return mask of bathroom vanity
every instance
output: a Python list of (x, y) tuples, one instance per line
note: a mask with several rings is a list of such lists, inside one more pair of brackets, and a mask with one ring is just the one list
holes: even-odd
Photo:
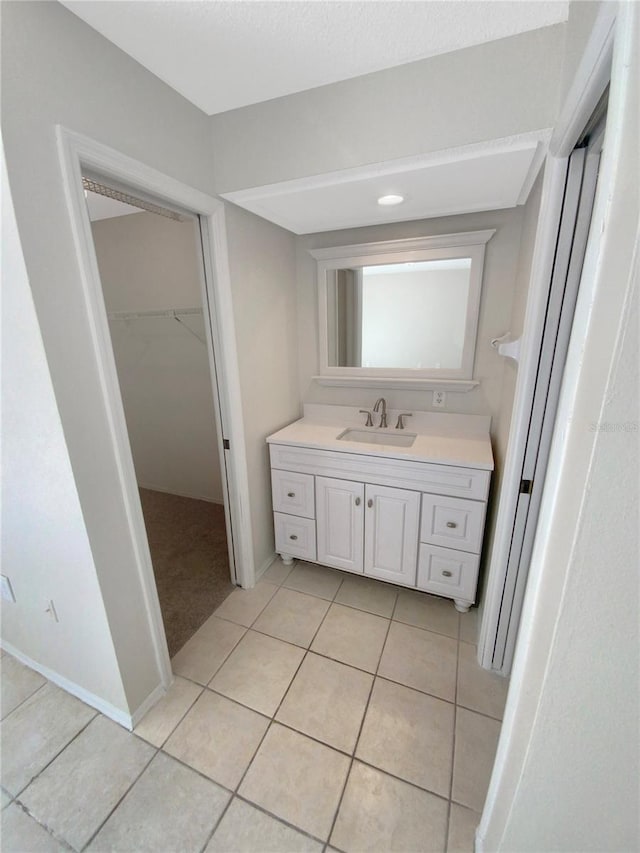
[(270, 456), (276, 549), (286, 564), (296, 558), (451, 598), (462, 613), (474, 604), (493, 458), (489, 436), (490, 417), (412, 412), (410, 428), (393, 428), (400, 412), (390, 411), (387, 418), (392, 428), (365, 427), (363, 416), (356, 407), (305, 405), (303, 418), (268, 437)]

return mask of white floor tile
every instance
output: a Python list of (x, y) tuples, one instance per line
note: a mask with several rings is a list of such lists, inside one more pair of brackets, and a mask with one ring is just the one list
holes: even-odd
[(325, 840), (329, 833), (349, 767), (350, 759), (338, 752), (277, 724), (273, 723), (238, 791), (241, 795), (281, 818), (320, 839)]
[(269, 724), (266, 718), (232, 701), (207, 690), (202, 694), (166, 743), (164, 749), (169, 754), (229, 789), (235, 789), (254, 754)]
[(452, 766), (454, 719), (454, 705), (412, 689), (377, 678), (369, 704), (356, 752), (356, 757), (389, 773), (445, 797), (449, 796)]
[(2, 849), (3, 853), (60, 853), (69, 849), (60, 843), (32, 818), (21, 809), (17, 804), (13, 804), (2, 812), (1, 827)]
[(244, 589), (238, 588), (233, 591), (216, 610), (214, 615), (219, 618), (225, 619), (247, 627), (251, 626), (277, 590), (276, 585), (265, 582), (257, 585), (251, 589)]
[(46, 683), (46, 679), (36, 672), (9, 655), (3, 657), (0, 669), (0, 718), (3, 719), (25, 700)]
[(276, 716), (277, 720), (310, 736), (349, 753), (353, 751), (364, 714), (373, 679), (369, 674), (324, 657), (309, 653), (302, 664)]
[(172, 667), (174, 674), (197, 682), (202, 685), (207, 684), (245, 633), (246, 628), (228, 621), (211, 616), (195, 634), (172, 659)]
[(457, 640), (422, 629), (399, 623), (393, 621), (391, 626), (379, 667), (379, 674), (384, 677), (450, 701), (455, 700), (457, 647)]
[(302, 648), (254, 631), (248, 631), (210, 683), (212, 689), (265, 715), (272, 716), (276, 711), (300, 664), (305, 653)]
[(184, 853), (199, 853), (229, 800), (230, 793), (164, 754), (159, 753), (106, 822), (90, 846), (90, 851), (126, 851), (130, 853), (158, 853), (162, 851), (180, 851)]
[(459, 707), (456, 714), (456, 732), (452, 799), (478, 812), (482, 812), (493, 765), (501, 726), (501, 722)]
[(356, 761), (351, 771), (336, 823), (331, 836), (331, 844), (348, 853), (383, 853), (442, 853), (445, 845), (447, 802)]
[(48, 683), (27, 700), (0, 724), (0, 737), (2, 753), (2, 760), (0, 773), (2, 786), (14, 795), (23, 789), (78, 733), (96, 715), (96, 711), (52, 684)]
[(157, 747), (161, 747), (166, 740), (203, 690), (201, 686), (180, 677), (176, 676), (166, 695), (149, 711), (135, 729), (135, 734)]
[(389, 625), (389, 620), (372, 614), (334, 603), (331, 607), (311, 646), (312, 651), (372, 673), (376, 670)]
[(81, 849), (90, 839), (154, 755), (153, 748), (115, 723), (99, 715), (89, 725), (40, 775), (19, 798), (38, 820), (76, 849)]
[(239, 799), (234, 799), (204, 853), (321, 853), (323, 845), (249, 804)]

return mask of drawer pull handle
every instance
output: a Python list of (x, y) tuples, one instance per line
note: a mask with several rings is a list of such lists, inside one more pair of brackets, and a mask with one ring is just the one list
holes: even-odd
[(367, 503), (368, 507), (371, 508), (373, 507), (373, 499), (369, 499)]
[(355, 505), (358, 506), (360, 505), (361, 501), (360, 497), (356, 497), (355, 500)]
[(295, 492), (288, 492), (287, 495), (290, 499), (291, 498), (295, 497)]
[(447, 528), (451, 528), (453, 529), (457, 527), (457, 523), (452, 521), (448, 521), (446, 524)]
[(294, 534), (291, 534), (289, 538), (294, 541), (298, 539), (298, 536)]
[(452, 576), (452, 572), (447, 570), (443, 570), (441, 574), (445, 577), (450, 577)]

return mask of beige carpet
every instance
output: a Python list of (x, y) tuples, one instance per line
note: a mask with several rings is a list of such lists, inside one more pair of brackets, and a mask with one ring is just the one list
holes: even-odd
[(199, 500), (144, 489), (140, 489), (142, 506), (169, 651), (172, 657), (208, 618), (234, 588), (230, 580), (224, 510), (222, 506)]

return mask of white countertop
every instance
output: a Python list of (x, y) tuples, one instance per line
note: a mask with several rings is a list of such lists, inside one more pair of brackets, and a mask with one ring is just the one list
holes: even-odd
[[(414, 412), (412, 418), (407, 418), (405, 430), (397, 434), (417, 434), (414, 442), (409, 448), (344, 440), (339, 440), (338, 436), (347, 428), (364, 428), (364, 416), (355, 408), (340, 406), (305, 405), (305, 416), (268, 437), (267, 442), (271, 444), (283, 444), (348, 453), (442, 464), (493, 471), (494, 465), (489, 433), (490, 417), (426, 412)], [(399, 410), (388, 409), (388, 423), (394, 428)], [(377, 427), (370, 428), (371, 432), (379, 432)]]

